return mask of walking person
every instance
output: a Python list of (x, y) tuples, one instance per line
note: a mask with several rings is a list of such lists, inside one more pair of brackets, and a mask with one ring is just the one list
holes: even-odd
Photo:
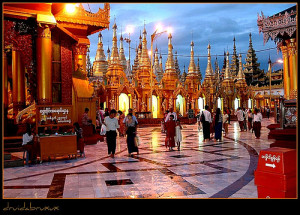
[(137, 122), (133, 120), (133, 114), (131, 113), (129, 113), (125, 122), (126, 131), (127, 139), (126, 138), (127, 142), (128, 153), (131, 158), (133, 152), (137, 152), (137, 154), (139, 153), (138, 148), (138, 146), (135, 141), (137, 129), (136, 131)]
[(224, 110), (223, 119), (223, 125), (225, 133), (225, 137), (226, 135), (227, 137), (228, 131), (229, 117), (227, 112), (228, 111)]
[(203, 130), (203, 134), (204, 140), (203, 140), (205, 143), (206, 139), (209, 139), (210, 141), (210, 123), (212, 123), (211, 114), (208, 110), (209, 109), (208, 105), (205, 105), (205, 110), (202, 111), (201, 115), (201, 119)]
[(76, 122), (73, 124), (74, 128), (75, 133), (76, 131), (77, 139), (77, 150), (81, 151), (80, 152), (80, 156), (84, 155), (85, 158), (84, 148), (84, 144), (83, 131), (78, 122)]
[(166, 135), (165, 144), (166, 148), (169, 147), (169, 151), (173, 151), (173, 147), (175, 147), (175, 132), (176, 122), (174, 120), (174, 116), (171, 114), (168, 121), (166, 123)]
[(166, 123), (169, 119), (172, 114), (175, 121), (177, 120), (177, 116), (176, 112), (174, 112), (173, 108), (169, 108), (169, 111), (165, 119), (165, 121)]
[(120, 137), (124, 137), (125, 133), (125, 124), (123, 122), (125, 118), (125, 116), (122, 111), (119, 110), (118, 112), (119, 116), (119, 119), (118, 120), (120, 128), (119, 129), (119, 135)]
[(178, 119), (176, 120), (175, 135), (175, 142), (177, 145), (178, 151), (180, 150), (180, 146), (182, 139), (182, 132), (181, 134), (182, 127), (180, 123), (180, 120)]
[(118, 123), (118, 121), (115, 117), (117, 112), (116, 111), (115, 109), (112, 109), (110, 112), (109, 116), (106, 116), (104, 120), (104, 123), (106, 127), (106, 136), (108, 151), (108, 153), (113, 159), (114, 157), (116, 146), (116, 140), (117, 134), (116, 130), (120, 127)]
[(247, 125), (248, 117), (247, 112), (245, 108), (243, 108), (243, 112), (244, 122), (244, 130), (247, 131)]
[(240, 129), (241, 133), (244, 129), (244, 125), (242, 124), (244, 124), (244, 120), (243, 111), (242, 112), (241, 108), (240, 106), (235, 114), (237, 117)]
[(228, 120), (228, 124), (230, 124), (231, 118), (231, 112), (230, 108), (227, 108)]
[(270, 113), (270, 109), (268, 105), (266, 108), (266, 114), (268, 119), (269, 119)]
[(255, 109), (253, 119), (254, 123), (253, 121), (253, 128), (255, 135), (256, 139), (259, 139), (261, 134), (261, 122), (263, 118), (261, 113), (260, 113), (259, 109)]
[(220, 108), (218, 108), (216, 109), (215, 122), (215, 138), (217, 141), (221, 141), (222, 133), (222, 123), (223, 119), (222, 114)]
[(248, 128), (249, 132), (251, 128), (253, 131), (252, 126), (253, 115), (251, 109), (248, 109), (248, 114), (247, 112), (248, 120)]

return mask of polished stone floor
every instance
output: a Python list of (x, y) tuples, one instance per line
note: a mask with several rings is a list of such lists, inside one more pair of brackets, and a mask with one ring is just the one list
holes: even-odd
[[(268, 148), (272, 141), (267, 138), (269, 130), (265, 127), (273, 122), (273, 118), (263, 120), (261, 139), (256, 139), (252, 131), (240, 132), (236, 121), (229, 124), (229, 135), (220, 142), (213, 141), (203, 142), (203, 132), (198, 132), (197, 125), (183, 125), (182, 135), (183, 139), (180, 150), (168, 151), (164, 145), (165, 134), (161, 132), (159, 127), (139, 128), (138, 132), (141, 140), (139, 147), (139, 155), (128, 156), (126, 141), (124, 137), (118, 137), (116, 155), (114, 159), (107, 155), (107, 147), (105, 142), (99, 142), (95, 145), (89, 145), (85, 147), (86, 158), (69, 159), (62, 159), (29, 166), (4, 169), (3, 190), (3, 198), (128, 198), (257, 198), (257, 189), (254, 183), (254, 171), (257, 165), (259, 151)], [(22, 157), (22, 153), (14, 153), (14, 155)]]

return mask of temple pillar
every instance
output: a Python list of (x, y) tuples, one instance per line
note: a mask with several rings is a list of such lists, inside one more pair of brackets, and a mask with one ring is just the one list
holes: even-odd
[(42, 104), (51, 104), (52, 102), (52, 48), (51, 33), (50, 26), (46, 25), (41, 25), (40, 23), (36, 31), (38, 32), (36, 45), (37, 49), (37, 89), (38, 87), (37, 94), (37, 103), (41, 105)]
[(294, 38), (292, 39), (290, 39), (290, 43), (288, 45), (289, 71), (290, 78), (290, 87), (291, 85), (290, 92), (290, 99), (295, 99), (297, 95), (297, 85), (298, 81), (297, 67), (297, 58), (296, 43)]
[(3, 79), (3, 85), (2, 83), (3, 89), (3, 96), (4, 110), (7, 110), (9, 104), (8, 103), (8, 85), (7, 81), (8, 83), (7, 76), (8, 76), (7, 71), (8, 73), (7, 68), (7, 56), (5, 50), (3, 50), (3, 63), (2, 67), (3, 73), (2, 71)]
[(281, 49), (283, 57), (283, 73), (284, 89), (284, 97), (287, 99), (289, 99), (290, 93), (290, 83), (289, 68), (288, 51), (287, 46), (281, 46)]
[(162, 117), (161, 108), (161, 97), (157, 96), (157, 118), (161, 118)]
[(22, 63), (21, 53), (13, 48), (12, 53), (12, 81), (13, 85), (12, 90), (13, 94), (12, 98), (13, 106), (13, 111), (15, 115), (17, 115), (19, 110), (22, 110), (25, 106), (25, 68), (23, 62)]

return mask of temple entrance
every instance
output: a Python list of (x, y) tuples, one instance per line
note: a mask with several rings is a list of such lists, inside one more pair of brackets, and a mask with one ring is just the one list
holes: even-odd
[(248, 108), (250, 109), (254, 108), (252, 106), (252, 99), (250, 97), (248, 100)]
[(239, 106), (239, 99), (237, 98), (235, 98), (234, 103), (234, 109), (237, 110)]
[(183, 97), (179, 94), (177, 97), (176, 102), (176, 112), (179, 112), (181, 115), (182, 117), (184, 113), (184, 101)]
[(119, 110), (120, 110), (126, 115), (128, 114), (129, 104), (129, 98), (127, 94), (123, 93), (121, 93), (119, 97)]
[(221, 109), (222, 111), (222, 102), (220, 97), (218, 97), (217, 102), (217, 107)]
[(204, 108), (204, 99), (201, 97), (199, 97), (198, 100), (198, 108), (201, 112)]
[(153, 95), (152, 95), (152, 114), (153, 118), (157, 118), (158, 112), (158, 101), (157, 96)]

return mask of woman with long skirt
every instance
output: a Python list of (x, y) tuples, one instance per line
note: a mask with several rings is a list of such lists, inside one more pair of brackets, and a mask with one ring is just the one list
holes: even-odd
[(222, 133), (222, 117), (223, 119), (220, 108), (218, 108), (216, 109), (215, 122), (215, 138), (217, 141), (221, 141)]
[(132, 153), (135, 152), (139, 153), (138, 148), (138, 147), (135, 141), (136, 133), (136, 123), (132, 118), (132, 113), (129, 113), (125, 122), (126, 128), (127, 140), (127, 144), (128, 152), (129, 156), (132, 156)]
[(175, 133), (176, 135), (175, 131), (176, 123), (174, 120), (174, 116), (171, 114), (169, 119), (166, 123), (166, 133), (165, 146), (168, 147), (169, 147), (169, 151), (173, 151), (173, 147), (175, 147)]
[(255, 109), (253, 119), (254, 123), (253, 121), (253, 128), (255, 135), (256, 139), (259, 139), (261, 134), (261, 123), (263, 116), (262, 118), (262, 114), (261, 114), (259, 109)]

